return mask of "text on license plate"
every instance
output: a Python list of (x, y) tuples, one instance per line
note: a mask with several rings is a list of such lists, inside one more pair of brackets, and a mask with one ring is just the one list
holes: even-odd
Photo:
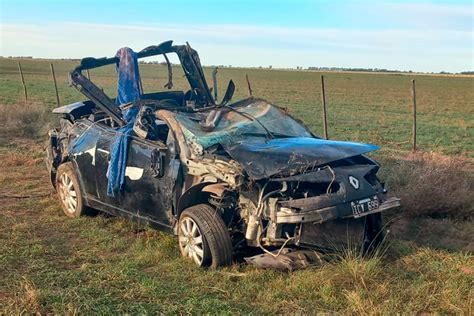
[(351, 206), (353, 214), (355, 218), (359, 217), (364, 216), (365, 213), (371, 212), (377, 209), (380, 205), (379, 200), (376, 195), (368, 198), (356, 201), (351, 202)]

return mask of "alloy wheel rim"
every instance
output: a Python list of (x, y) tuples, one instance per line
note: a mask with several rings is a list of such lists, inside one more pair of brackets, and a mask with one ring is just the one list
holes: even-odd
[(76, 210), (78, 202), (77, 195), (72, 179), (66, 173), (62, 173), (60, 177), (59, 187), (59, 191), (60, 197), (68, 213), (73, 214)]
[(204, 252), (203, 237), (198, 226), (195, 221), (188, 217), (185, 217), (180, 224), (179, 245), (182, 252), (184, 256), (191, 258), (197, 265), (201, 265), (203, 261)]

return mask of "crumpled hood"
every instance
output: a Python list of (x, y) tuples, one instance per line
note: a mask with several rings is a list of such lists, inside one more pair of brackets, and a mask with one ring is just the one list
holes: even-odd
[(336, 141), (314, 138), (297, 137), (299, 138), (280, 138), (268, 140), (253, 140), (231, 144), (224, 145), (224, 148), (232, 158), (240, 163), (251, 179), (257, 180), (278, 174), (285, 176), (301, 173), (308, 168), (322, 166), (335, 161), (355, 156), (379, 149), (376, 145), (341, 141)]

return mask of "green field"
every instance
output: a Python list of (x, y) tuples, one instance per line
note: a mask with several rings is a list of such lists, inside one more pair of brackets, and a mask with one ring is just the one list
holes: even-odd
[[(420, 75), (342, 73), (323, 73), (317, 72), (256, 69), (221, 68), (218, 75), (220, 97), (229, 79), (233, 79), (237, 87), (234, 101), (247, 96), (247, 85), (245, 79), (247, 73), (250, 79), (254, 96), (263, 98), (276, 104), (287, 108), (296, 116), (300, 118), (317, 134), (322, 134), (320, 74), (325, 74), (326, 91), (328, 110), (329, 134), (331, 138), (374, 143), (388, 149), (410, 149), (411, 133), (411, 79), (416, 79), (418, 118), (418, 143), (420, 148), (426, 151), (434, 151), (447, 154), (474, 157), (474, 78)], [(21, 60), (31, 101), (43, 103), (50, 107), (55, 107), (55, 98), (49, 65), (50, 61)], [(0, 59), (0, 104), (18, 104), (23, 94), (16, 60), (8, 59)], [(61, 105), (84, 99), (82, 95), (73, 88), (68, 86), (67, 73), (79, 63), (76, 61), (54, 61), (58, 82)], [(167, 78), (167, 69), (161, 65), (140, 65), (142, 78), (146, 92), (162, 90)], [(116, 83), (116, 74), (113, 66), (90, 71), (91, 78), (111, 96), (115, 95)], [(179, 90), (188, 88), (180, 68), (174, 67), (175, 89)], [(209, 83), (211, 69), (205, 68)]]
[[(386, 214), (388, 233), (387, 242), (381, 254), (366, 260), (349, 251), (304, 270), (288, 273), (259, 269), (236, 260), (233, 266), (215, 270), (201, 270), (179, 255), (176, 238), (126, 220), (103, 215), (70, 219), (63, 215), (56, 194), (50, 185), (43, 159), (46, 130), (54, 122), (49, 110), (56, 105), (48, 61), (21, 60), (30, 97), (24, 105), (16, 61), (0, 58), (0, 314), (47, 313), (62, 314), (173, 313), (255, 314), (296, 313), (404, 314), (441, 313), (473, 315), (474, 311), (474, 227), (472, 220), (474, 209), (472, 169), (474, 108), (474, 78), (416, 75), (337, 73), (325, 73), (331, 138), (372, 142), (384, 148), (377, 156), (382, 165), (381, 176), (394, 195), (402, 197), (403, 208)], [(247, 95), (245, 73), (249, 75), (255, 95), (287, 107), (316, 133), (321, 134), (320, 72), (225, 68), (219, 70), (220, 91), (231, 77), (237, 83), (236, 100)], [(411, 131), (411, 78), (417, 81), (419, 117), (419, 145), (424, 152), (415, 155), (409, 154)], [(67, 86), (67, 72), (76, 62), (54, 61), (62, 104), (84, 99), (77, 91)], [(140, 65), (146, 91), (159, 90), (166, 81), (166, 68), (156, 65)], [(116, 79), (113, 66), (106, 69), (91, 71), (91, 78), (113, 96)], [(175, 89), (185, 89), (183, 75), (175, 68)]]

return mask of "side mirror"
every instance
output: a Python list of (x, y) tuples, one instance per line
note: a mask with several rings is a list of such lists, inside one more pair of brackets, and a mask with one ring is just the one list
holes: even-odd
[(153, 177), (158, 178), (160, 178), (164, 176), (165, 160), (166, 154), (162, 151), (157, 150), (159, 149), (154, 149), (151, 153), (151, 162), (150, 167)]
[(221, 105), (224, 105), (228, 103), (232, 98), (235, 91), (235, 85), (232, 80), (230, 80), (227, 87), (226, 92), (223, 99), (221, 103)]

